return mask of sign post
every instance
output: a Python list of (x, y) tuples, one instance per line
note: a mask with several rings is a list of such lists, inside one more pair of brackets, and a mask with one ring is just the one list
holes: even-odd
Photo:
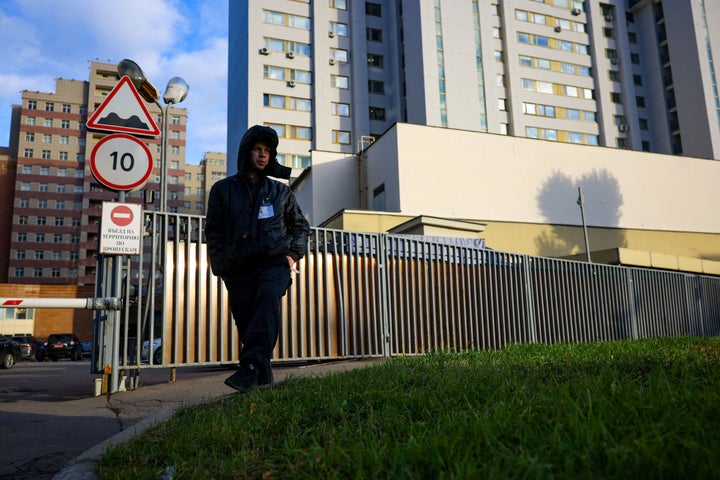
[[(157, 136), (161, 133), (129, 77), (123, 76), (104, 101), (87, 121), (87, 129), (113, 133), (98, 141), (92, 151), (90, 161), (91, 172), (98, 182), (108, 188), (119, 192), (117, 202), (103, 202), (99, 244), (98, 279), (96, 290), (100, 296), (120, 296), (123, 271), (128, 282), (130, 262), (125, 263), (125, 255), (142, 255), (142, 208), (140, 204), (125, 203), (125, 192), (140, 189), (145, 185), (152, 172), (153, 162), (150, 151), (143, 141), (131, 135)], [(94, 326), (94, 343), (101, 343), (103, 348), (95, 349), (93, 356), (93, 373), (103, 373), (105, 387), (109, 379), (111, 393), (119, 390), (120, 311), (96, 315)]]

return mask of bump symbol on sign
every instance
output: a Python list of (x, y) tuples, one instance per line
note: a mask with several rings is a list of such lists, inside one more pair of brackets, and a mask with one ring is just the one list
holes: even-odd
[(133, 218), (133, 214), (132, 210), (128, 207), (124, 205), (120, 205), (112, 209), (110, 215), (112, 222), (118, 226), (123, 227), (128, 225), (132, 222)]

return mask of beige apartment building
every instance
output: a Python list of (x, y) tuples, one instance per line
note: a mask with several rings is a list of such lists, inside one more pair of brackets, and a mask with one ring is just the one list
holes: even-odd
[(253, 0), (229, 3), (229, 43), (228, 152), (234, 152), (246, 127), (260, 122), (276, 129), (281, 137), (281, 155), (288, 165), (309, 166), (309, 150), (355, 153), (397, 122), (546, 140), (563, 144), (588, 145), (720, 160), (720, 102), (717, 88), (720, 60), (720, 3), (713, 0), (382, 0), (365, 1)]
[[(87, 120), (108, 96), (119, 80), (116, 64), (91, 62), (88, 80), (56, 79), (55, 92), (22, 91), (21, 104), (13, 105), (9, 148), (0, 152), (2, 199), (0, 225), (0, 283), (55, 285), (95, 285), (99, 227), (102, 202), (118, 200), (120, 194), (105, 187), (94, 178), (90, 168), (90, 159), (93, 146), (107, 134), (89, 131), (86, 127)], [(184, 213), (188, 202), (192, 209), (189, 213), (204, 213), (205, 194), (209, 189), (208, 184), (218, 178), (217, 170), (224, 170), (223, 154), (209, 154), (202, 165), (185, 165), (187, 109), (171, 107), (168, 111), (168, 211)], [(139, 190), (125, 193), (125, 202), (142, 203), (146, 209), (159, 210), (162, 140), (158, 137), (143, 137), (143, 141), (152, 153), (153, 171), (146, 185)], [(161, 110), (156, 104), (145, 104), (159, 127), (163, 121)], [(191, 198), (185, 198), (187, 177), (191, 183)]]

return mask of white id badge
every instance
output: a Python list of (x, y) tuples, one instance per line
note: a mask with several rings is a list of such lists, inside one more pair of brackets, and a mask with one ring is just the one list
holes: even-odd
[(265, 204), (260, 206), (259, 212), (258, 219), (263, 219), (270, 218), (274, 216), (274, 212), (273, 205), (271, 204)]

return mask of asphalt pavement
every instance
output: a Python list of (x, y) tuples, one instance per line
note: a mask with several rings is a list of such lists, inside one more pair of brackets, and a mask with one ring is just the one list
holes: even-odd
[[(153, 384), (143, 384), (143, 378), (148, 376), (147, 371), (140, 373), (140, 388), (96, 397), (88, 380), (87, 393), (59, 395), (50, 390), (12, 380), (16, 377), (0, 375), (0, 458), (0, 478), (7, 480), (90, 480), (97, 479), (93, 469), (94, 462), (109, 446), (123, 443), (172, 415), (179, 407), (195, 405), (225, 396), (238, 394), (222, 382), (233, 370), (221, 367), (182, 367), (176, 369), (175, 381), (163, 380)], [(329, 362), (311, 362), (299, 364), (274, 365), (275, 380), (278, 384), (290, 376), (320, 375), (366, 366), (375, 360), (345, 360)], [(184, 373), (191, 369), (192, 375)]]

